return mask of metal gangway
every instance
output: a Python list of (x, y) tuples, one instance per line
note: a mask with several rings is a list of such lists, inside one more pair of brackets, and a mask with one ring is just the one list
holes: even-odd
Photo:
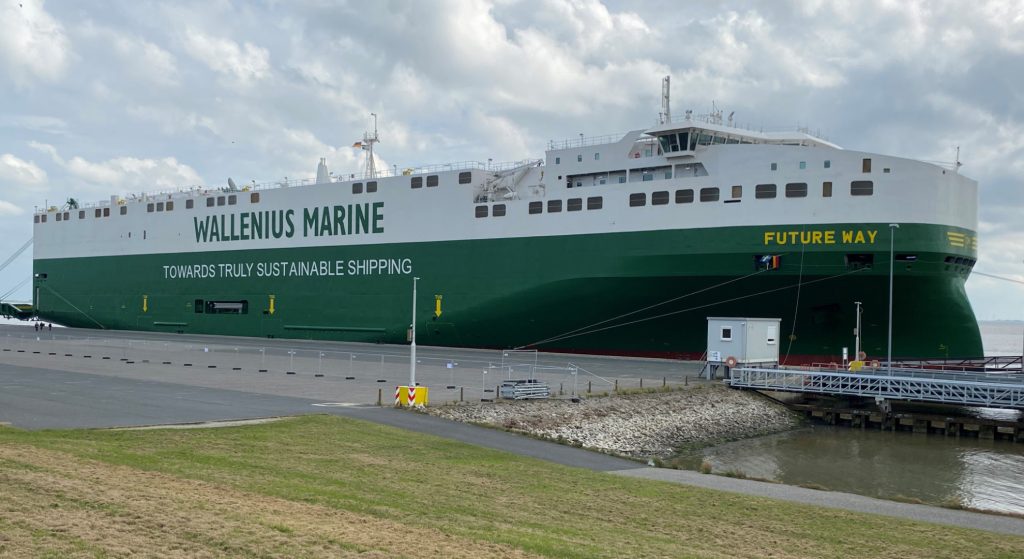
[(891, 374), (886, 368), (866, 369), (855, 372), (815, 368), (770, 368), (742, 367), (731, 369), (726, 383), (735, 388), (864, 397), (888, 400), (900, 400), (1024, 410), (1024, 378), (1014, 374), (956, 373), (893, 368)]

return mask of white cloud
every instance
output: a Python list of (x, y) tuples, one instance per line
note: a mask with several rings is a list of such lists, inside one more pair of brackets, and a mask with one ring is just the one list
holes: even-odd
[(185, 31), (184, 46), (189, 54), (206, 65), (212, 70), (231, 79), (242, 86), (266, 78), (270, 73), (269, 51), (248, 42), (241, 45), (229, 39), (207, 35), (191, 28)]
[(67, 169), (73, 176), (98, 186), (144, 192), (162, 189), (184, 187), (201, 184), (202, 180), (196, 171), (187, 165), (180, 163), (173, 157), (154, 159), (141, 159), (133, 157), (120, 157), (101, 162), (92, 162), (77, 156), (67, 161)]
[(61, 24), (52, 17), (44, 8), (44, 0), (22, 0), (4, 2), (0, 7), (0, 62), (6, 67), (9, 74), (18, 85), (25, 85), (35, 80), (55, 82), (64, 74), (70, 55), (70, 44)]
[(46, 182), (47, 176), (46, 172), (33, 162), (23, 160), (9, 153), (0, 155), (0, 181), (20, 186), (35, 186), (40, 185)]
[(0, 217), (17, 216), (21, 215), (26, 212), (24, 209), (16, 205), (6, 201), (0, 199)]
[(92, 21), (88, 21), (75, 28), (75, 32), (113, 51), (119, 59), (117, 67), (119, 77), (123, 77), (125, 71), (151, 82), (165, 86), (178, 85), (179, 73), (175, 57), (171, 53), (154, 43), (137, 36), (100, 25)]

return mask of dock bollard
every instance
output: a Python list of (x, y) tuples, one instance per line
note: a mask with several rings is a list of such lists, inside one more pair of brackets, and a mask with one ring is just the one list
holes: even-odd
[(643, 378), (641, 377), (639, 381), (639, 385), (642, 390), (643, 387)]
[(463, 402), (464, 400), (464, 387), (460, 387), (460, 400), (458, 401)]
[(614, 386), (614, 391), (617, 395), (618, 391), (618, 379), (615, 379)]
[(564, 395), (563, 384), (564, 383), (560, 383), (559, 393), (560, 397), (562, 395)]
[(377, 406), (380, 407), (382, 406), (382, 389), (378, 388)]
[(667, 377), (663, 376), (663, 382), (662, 386), (663, 388), (666, 387), (667, 383)]
[(592, 381), (588, 380), (587, 394), (588, 393), (589, 395), (592, 391)]

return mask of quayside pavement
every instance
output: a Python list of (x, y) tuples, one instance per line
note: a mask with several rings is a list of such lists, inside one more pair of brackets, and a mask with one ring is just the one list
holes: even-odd
[[(256, 340), (191, 336), (187, 338), (120, 332), (113, 336), (96, 337), (95, 332), (60, 329), (47, 341), (27, 326), (0, 327), (0, 353), (0, 421), (21, 428), (84, 428), (172, 424), (323, 413), (370, 421), (571, 466), (623, 476), (675, 483), (846, 510), (1024, 536), (1024, 520), (1012, 518), (881, 500), (862, 496), (681, 471), (647, 467), (641, 463), (478, 426), (451, 422), (427, 415), (367, 404), (367, 395), (375, 398), (377, 374), (366, 374), (363, 390), (326, 389), (325, 377), (265, 373), (268, 382), (259, 382), (259, 376), (233, 370), (231, 365), (263, 358), (254, 348), (295, 351), (305, 351), (307, 374), (312, 371), (314, 353), (325, 347), (275, 340), (279, 347)], [(677, 362), (569, 356), (625, 385), (628, 379), (667, 377), (674, 369), (678, 380), (696, 372), (682, 370)], [(494, 353), (444, 349), (447, 355), (435, 357), (431, 348), (425, 359), (440, 359), (436, 380), (444, 382), (443, 374), (456, 374), (446, 366), (449, 359), (486, 362)], [(327, 345), (326, 351), (351, 352), (358, 358), (368, 352), (365, 347)], [(166, 352), (144, 364), (144, 352), (158, 350)], [(540, 363), (564, 361), (566, 356), (539, 356)], [(215, 369), (200, 368), (198, 363), (223, 363)], [(479, 382), (481, 372), (473, 370), (466, 378)], [(179, 365), (185, 357), (194, 362), (190, 368)], [(295, 379), (304, 379), (313, 386), (299, 386)], [(343, 386), (346, 374), (340, 370), (338, 382)], [(212, 361), (193, 359), (201, 353)], [(342, 366), (345, 359), (335, 359), (334, 366)], [(371, 349), (395, 349), (384, 346), (367, 346)]]

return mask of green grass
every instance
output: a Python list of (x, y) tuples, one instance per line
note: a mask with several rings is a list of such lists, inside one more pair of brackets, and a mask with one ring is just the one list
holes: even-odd
[[(21, 431), (0, 427), (0, 446), (16, 444), (66, 453), (78, 458), (200, 481), (235, 490), (383, 518), (469, 540), (501, 544), (535, 555), (554, 557), (918, 557), (1024, 557), (1024, 538), (833, 510), (581, 470), (370, 423), (329, 416), (313, 416), (267, 424), (217, 429), (129, 431)], [(283, 539), (293, 535), (290, 525), (273, 524), (269, 527)], [(0, 460), (0, 473), (19, 465)], [(4, 511), (0, 509), (0, 529), (4, 524)]]

